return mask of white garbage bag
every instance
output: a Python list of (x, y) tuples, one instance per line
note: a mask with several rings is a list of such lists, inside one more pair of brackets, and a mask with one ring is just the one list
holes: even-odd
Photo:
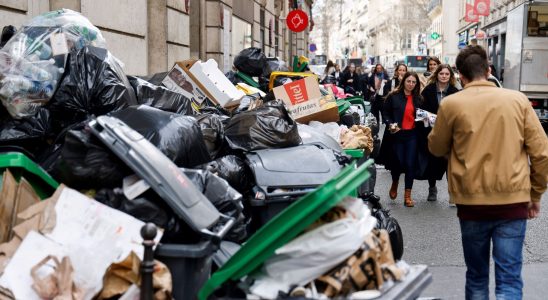
[(276, 250), (275, 255), (265, 262), (262, 271), (257, 277), (249, 292), (255, 295), (269, 299), (275, 299), (279, 291), (288, 292), (291, 285), (304, 285), (317, 278), (342, 262), (359, 249), (365, 238), (375, 226), (376, 220), (371, 214), (368, 208), (359, 199), (351, 200), (347, 198), (341, 205), (349, 211), (348, 217), (323, 225), (300, 236), (284, 246)]

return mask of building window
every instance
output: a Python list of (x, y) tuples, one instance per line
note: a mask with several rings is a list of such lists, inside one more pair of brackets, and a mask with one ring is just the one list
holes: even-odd
[(411, 33), (407, 33), (404, 38), (404, 40), (402, 48), (405, 49), (411, 49), (412, 37)]
[(232, 21), (232, 33), (231, 37), (232, 41), (231, 45), (231, 51), (234, 58), (241, 50), (248, 48), (252, 46), (252, 27), (250, 23), (248, 23), (241, 19), (236, 17), (233, 14)]

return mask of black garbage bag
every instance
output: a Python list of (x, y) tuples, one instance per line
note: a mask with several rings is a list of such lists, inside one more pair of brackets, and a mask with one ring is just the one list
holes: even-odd
[(167, 229), (170, 219), (174, 217), (168, 214), (167, 206), (162, 207), (162, 201), (158, 201), (160, 198), (154, 192), (150, 190), (132, 200), (127, 199), (120, 188), (113, 189), (102, 189), (97, 192), (95, 196), (96, 200), (110, 207), (120, 210), (144, 222), (151, 222), (160, 227)]
[(223, 120), (227, 119), (228, 117), (215, 114), (200, 114), (195, 117), (199, 124), (201, 129), (205, 144), (207, 148), (210, 155), (211, 159), (215, 159), (219, 153), (225, 145), (224, 129)]
[(191, 104), (191, 100), (184, 96), (183, 94), (172, 91), (162, 86), (155, 85), (135, 76), (127, 76), (128, 79), (135, 92), (138, 104), (141, 104), (157, 108), (161, 110), (186, 115), (193, 115), (193, 110)]
[(238, 108), (233, 111), (233, 114), (237, 114), (241, 112), (249, 110), (250, 106), (254, 104), (256, 105), (257, 101), (262, 101), (259, 93), (254, 93), (256, 94), (246, 95), (240, 99), (240, 103), (238, 107)]
[(289, 70), (285, 62), (285, 61), (280, 60), (277, 58), (267, 58), (263, 71), (263, 76), (268, 79), (269, 79), (272, 72), (279, 71), (288, 72)]
[(162, 81), (167, 77), (169, 72), (166, 71), (166, 72), (155, 73), (155, 74), (144, 76), (140, 76), (140, 78), (154, 85), (158, 86), (162, 86)]
[(5, 142), (13, 142), (18, 140), (22, 140), (42, 138), (45, 139), (50, 132), (51, 119), (49, 110), (43, 108), (38, 108), (37, 114), (33, 116), (20, 119), (13, 119), (9, 117), (2, 120), (0, 131), (0, 141)]
[(0, 49), (4, 47), (7, 42), (14, 36), (17, 30), (16, 30), (15, 26), (11, 25), (8, 25), (3, 27), (2, 32), (0, 38)]
[(79, 189), (90, 189), (113, 188), (121, 186), (123, 178), (133, 172), (112, 152), (86, 128), (82, 125), (83, 127), (68, 131), (66, 135), (59, 160), (55, 166), (56, 170), (51, 174), (60, 182), (62, 182), (72, 188)]
[(234, 155), (229, 155), (222, 157), (203, 165), (199, 166), (199, 168), (208, 170), (212, 173), (227, 181), (230, 185), (242, 194), (246, 194), (254, 184), (254, 178), (252, 173), (245, 161)]
[(64, 76), (57, 90), (47, 105), (51, 112), (56, 130), (59, 131), (68, 126), (82, 121), (93, 115), (98, 116), (133, 105), (137, 104), (135, 94), (116, 58), (105, 49), (87, 46), (78, 51), (73, 51), (69, 55)]
[(289, 115), (281, 101), (272, 101), (260, 108), (250, 111), (242, 112), (232, 117), (225, 128), (225, 133), (229, 146), (233, 149), (237, 149), (247, 151), (272, 148), (281, 148), (295, 146), (301, 144), (301, 139), (298, 132), (297, 124)]
[(149, 106), (142, 105), (130, 107), (120, 111), (114, 112), (111, 115), (119, 119), (141, 134), (177, 165), (181, 167), (192, 167), (211, 161), (198, 121), (190, 116), (185, 116), (163, 111)]
[[(164, 234), (162, 240), (163, 243), (197, 243), (200, 239), (199, 233), (193, 231), (182, 219), (178, 218), (162, 199), (152, 189), (148, 190), (134, 199), (127, 199), (120, 188), (113, 189), (103, 189), (97, 192), (95, 199), (104, 204), (124, 212), (144, 222), (151, 222), (164, 229)], [(235, 190), (224, 180), (205, 170), (182, 169), (186, 175), (193, 183), (213, 204), (221, 213), (236, 218), (236, 223), (224, 239), (236, 242), (243, 241), (247, 236), (245, 219), (243, 212), (242, 196)]]
[(248, 75), (253, 76), (259, 76), (262, 74), (266, 64), (266, 56), (263, 54), (261, 49), (253, 47), (251, 47), (242, 50), (234, 59), (234, 66), (240, 71)]
[(403, 255), (404, 248), (402, 231), (396, 219), (389, 215), (389, 211), (383, 208), (376, 208), (372, 210), (372, 214), (378, 221), (376, 227), (378, 229), (385, 229), (388, 231), (392, 249), (394, 258), (396, 260), (400, 260)]
[(3, 106), (0, 109), (2, 110), (7, 114), (0, 117), (0, 146), (15, 146), (20, 147), (33, 156), (37, 156), (40, 152), (48, 146), (47, 140), (51, 135), (51, 119), (50, 112), (44, 108), (38, 108), (38, 112), (33, 116), (20, 119), (13, 119), (8, 115)]
[(242, 79), (237, 76), (236, 77), (236, 72), (232, 71), (228, 71), (230, 72), (225, 73), (225, 75), (233, 85), (235, 85), (241, 82), (245, 82)]

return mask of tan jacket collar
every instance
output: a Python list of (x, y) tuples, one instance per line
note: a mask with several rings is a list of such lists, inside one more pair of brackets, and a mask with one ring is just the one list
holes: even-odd
[(465, 89), (470, 87), (477, 86), (486, 86), (495, 87), (497, 86), (493, 83), (489, 81), (485, 80), (486, 81), (474, 81), (470, 82), (464, 86)]

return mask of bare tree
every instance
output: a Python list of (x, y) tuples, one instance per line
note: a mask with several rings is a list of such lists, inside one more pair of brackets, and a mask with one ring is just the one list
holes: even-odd
[(424, 33), (430, 25), (427, 13), (428, 13), (428, 6), (431, 0), (400, 0), (399, 3), (395, 4), (391, 7), (391, 17), (386, 19), (386, 23), (387, 33), (393, 44), (395, 49), (402, 49), (409, 50), (409, 35), (414, 38), (413, 33)]

